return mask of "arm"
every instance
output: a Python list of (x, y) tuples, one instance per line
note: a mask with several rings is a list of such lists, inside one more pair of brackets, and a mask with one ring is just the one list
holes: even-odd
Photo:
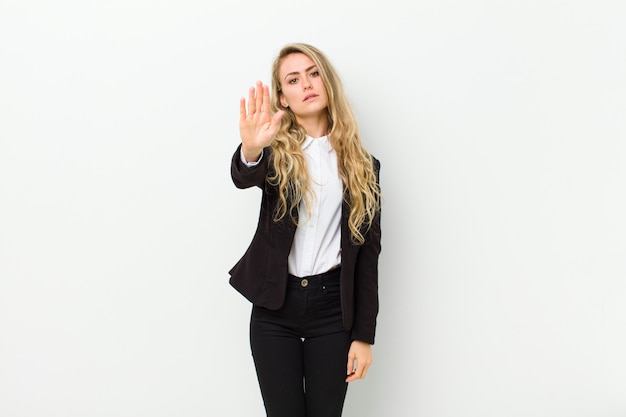
[[(347, 372), (348, 376), (345, 382), (349, 382), (366, 377), (367, 372), (373, 361), (372, 349), (371, 345), (374, 343), (376, 320), (379, 306), (378, 301), (378, 260), (381, 248), (380, 210), (376, 215), (366, 237), (366, 241), (359, 250), (355, 270), (355, 320), (352, 331), (353, 340), (348, 355)], [(374, 160), (374, 167), (378, 179), (380, 167), (379, 161)]]
[(259, 162), (259, 163), (251, 167), (244, 164), (241, 158), (241, 145), (237, 147), (237, 148), (231, 159), (231, 177), (236, 187), (242, 189), (256, 186), (260, 188), (263, 188), (269, 167), (269, 156), (271, 153), (271, 148), (268, 148), (263, 151), (264, 155)]
[[(247, 110), (245, 97), (240, 99), (240, 134), (242, 143), (237, 149), (231, 161), (231, 176), (237, 188), (248, 188), (254, 186), (263, 187), (268, 168), (268, 164), (271, 144), (278, 129), (279, 123), (284, 112), (280, 111), (272, 116), (270, 114), (270, 101), (269, 88), (258, 81), (255, 87), (249, 88), (248, 105)], [(247, 162), (258, 161), (263, 152), (264, 156), (255, 166), (247, 166), (241, 159), (242, 155)]]
[(355, 290), (355, 320), (352, 331), (353, 340), (348, 355), (347, 372), (348, 376), (345, 382), (351, 382), (355, 380), (365, 378), (367, 372), (373, 361), (372, 348), (374, 342), (377, 312), (379, 308), (378, 293), (378, 259), (381, 248), (380, 241), (380, 215), (377, 215), (368, 234), (368, 240), (359, 251), (355, 273), (357, 284)]
[[(355, 317), (352, 329), (352, 339), (366, 342), (370, 344), (374, 344), (376, 321), (379, 306), (378, 301), (378, 261), (381, 250), (381, 214), (380, 211), (375, 215), (370, 228), (367, 232), (365, 243), (360, 246), (356, 259), (354, 275), (355, 277), (355, 287), (354, 291), (355, 303)], [(374, 159), (374, 168), (378, 179), (379, 175), (380, 165), (378, 161)]]

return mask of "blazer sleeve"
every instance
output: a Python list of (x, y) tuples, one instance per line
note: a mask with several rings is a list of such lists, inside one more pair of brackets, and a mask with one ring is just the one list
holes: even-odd
[[(370, 228), (366, 235), (366, 241), (359, 249), (356, 261), (354, 274), (355, 284), (354, 301), (355, 313), (354, 322), (351, 333), (352, 339), (374, 344), (376, 323), (376, 320), (379, 309), (378, 284), (378, 261), (381, 250), (381, 215), (380, 210), (376, 213)], [(374, 166), (378, 181), (380, 168), (380, 164), (378, 160), (374, 159)]]
[(255, 186), (263, 188), (265, 184), (265, 180), (269, 169), (269, 161), (271, 153), (271, 148), (264, 148), (263, 152), (263, 156), (261, 160), (257, 165), (250, 167), (245, 165), (241, 160), (240, 154), (241, 150), (241, 144), (240, 144), (233, 155), (231, 162), (231, 177), (236, 187), (241, 189), (248, 188)]

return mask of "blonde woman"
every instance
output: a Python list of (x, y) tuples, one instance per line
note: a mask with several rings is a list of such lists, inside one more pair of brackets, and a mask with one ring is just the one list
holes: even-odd
[(257, 230), (247, 251), (230, 272), (230, 284), (253, 303), (250, 327), (250, 343), (267, 417), (341, 417), (348, 383), (365, 377), (371, 364), (378, 306), (378, 261), (380, 250), (380, 194), (378, 180), (379, 162), (362, 146), (357, 125), (336, 72), (323, 52), (307, 44), (289, 44), (281, 50), (272, 67), (272, 92), (259, 81), (240, 102), (240, 129), (241, 143), (232, 158), (231, 171), (233, 182), (239, 188), (259, 187), (262, 191), (262, 200)]

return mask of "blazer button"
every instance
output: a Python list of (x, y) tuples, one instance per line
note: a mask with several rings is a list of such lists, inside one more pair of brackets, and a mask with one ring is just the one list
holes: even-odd
[(307, 287), (309, 282), (308, 281), (307, 279), (302, 279), (301, 282), (301, 286), (303, 287)]

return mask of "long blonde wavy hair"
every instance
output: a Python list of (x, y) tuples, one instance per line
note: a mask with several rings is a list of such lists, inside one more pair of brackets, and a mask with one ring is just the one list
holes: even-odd
[(274, 215), (274, 220), (278, 221), (289, 215), (295, 223), (298, 205), (304, 200), (307, 211), (310, 215), (311, 192), (310, 185), (311, 180), (302, 147), (307, 135), (297, 122), (296, 117), (290, 108), (283, 107), (280, 102), (281, 86), (279, 75), (280, 65), (285, 57), (294, 53), (302, 53), (309, 57), (316, 65), (325, 88), (328, 99), (329, 140), (338, 157), (338, 169), (347, 193), (350, 210), (348, 222), (352, 240), (356, 244), (364, 244), (365, 234), (369, 229), (375, 216), (380, 209), (380, 192), (374, 167), (372, 157), (362, 145), (357, 123), (344, 92), (343, 87), (337, 73), (325, 55), (315, 47), (300, 42), (284, 46), (272, 65), (272, 81), (271, 108), (272, 114), (282, 109), (285, 113), (281, 120), (277, 135), (272, 143), (272, 169), (267, 179), (270, 184), (277, 186), (279, 199)]

